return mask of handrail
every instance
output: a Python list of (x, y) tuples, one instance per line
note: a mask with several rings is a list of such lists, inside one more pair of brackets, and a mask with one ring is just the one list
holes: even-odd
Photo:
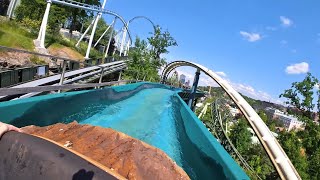
[(30, 87), (18, 88), (0, 88), (0, 96), (5, 96), (23, 94), (35, 92), (41, 92), (54, 91), (63, 90), (78, 89), (89, 88), (100, 87), (118, 84), (123, 83), (130, 83), (141, 82), (141, 80), (122, 80), (120, 81), (115, 81), (100, 83), (96, 83), (76, 84), (69, 84), (63, 85), (43, 86)]
[[(77, 81), (81, 79), (88, 78), (92, 76), (100, 73), (100, 80), (104, 74), (105, 75), (106, 71), (107, 73), (111, 73), (117, 71), (122, 70), (126, 68), (126, 61), (117, 61), (103, 64), (99, 65), (92, 65), (84, 62), (80, 62), (72, 59), (44, 54), (13, 48), (2, 46), (0, 46), (0, 50), (3, 49), (7, 51), (11, 51), (23, 53), (40, 56), (48, 58), (52, 58), (56, 60), (62, 60), (62, 71), (61, 73), (39, 79), (33, 80), (32, 82), (28, 82), (14, 86), (9, 89), (13, 90), (15, 88), (23, 88), (33, 86), (39, 86), (44, 85), (50, 83), (55, 83), (58, 79), (59, 81), (59, 85), (61, 85), (72, 82)], [(71, 71), (66, 71), (66, 67), (67, 61), (72, 62), (82, 63), (89, 66), (85, 67), (87, 68), (83, 68)], [(40, 93), (38, 93), (32, 92), (31, 94), (27, 94), (22, 97), (27, 97), (35, 95)], [(69, 78), (71, 77), (72, 79), (65, 80), (65, 78)], [(0, 96), (0, 98), (4, 98), (6, 96)], [(75, 79), (74, 76), (78, 76)], [(57, 91), (60, 92), (60, 90)], [(58, 84), (53, 84), (56, 85)]]

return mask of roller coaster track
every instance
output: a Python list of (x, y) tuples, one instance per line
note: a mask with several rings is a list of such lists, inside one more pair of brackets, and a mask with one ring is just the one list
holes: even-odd
[(126, 22), (123, 18), (122, 16), (121, 16), (117, 13), (109, 10), (103, 9), (99, 6), (95, 5), (91, 5), (70, 0), (51, 0), (51, 2), (58, 4), (65, 5), (71, 7), (78, 8), (90, 11), (112, 15), (116, 17), (122, 22), (128, 33), (129, 37), (132, 43), (131, 33), (130, 35), (130, 33)]
[(282, 148), (269, 129), (252, 107), (248, 103), (238, 92), (234, 90), (232, 86), (225, 80), (220, 77), (215, 73), (211, 70), (201, 65), (188, 61), (181, 60), (169, 63), (164, 69), (161, 76), (163, 84), (167, 79), (169, 74), (176, 68), (182, 66), (188, 66), (193, 67), (199, 69), (211, 78), (218, 84), (222, 87), (229, 96), (235, 103), (246, 118), (249, 124), (254, 131), (267, 153), (278, 173), (281, 179), (301, 179), (298, 173), (288, 157)]
[(225, 99), (220, 99), (220, 98), (216, 100), (211, 104), (210, 103), (211, 109), (211, 120), (213, 121), (205, 122), (206, 126), (211, 129), (211, 130), (215, 136), (230, 155), (239, 160), (243, 167), (247, 169), (249, 171), (259, 179), (261, 179), (255, 172), (253, 168), (249, 165), (236, 148), (230, 139), (228, 135), (227, 129), (229, 121), (227, 120), (233, 119), (232, 115), (228, 109), (225, 105), (226, 103)]

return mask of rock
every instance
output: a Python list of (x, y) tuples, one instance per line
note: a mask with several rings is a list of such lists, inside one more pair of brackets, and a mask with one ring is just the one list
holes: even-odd
[(74, 121), (74, 122), (67, 124), (60, 123), (44, 127), (30, 126), (22, 128), (25, 133), (36, 135), (50, 139), (60, 144), (70, 148), (100, 163), (118, 173), (124, 177), (130, 179), (162, 179), (166, 180), (173, 179), (189, 179), (188, 175), (172, 160), (161, 150), (151, 146), (139, 140), (122, 133), (109, 128), (104, 128), (96, 126), (86, 125), (81, 125)]

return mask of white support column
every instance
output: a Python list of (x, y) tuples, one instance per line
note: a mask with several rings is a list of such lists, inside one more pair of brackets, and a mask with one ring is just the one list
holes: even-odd
[[(62, 72), (60, 78), (59, 85), (63, 85), (65, 73), (66, 71), (67, 62), (64, 60), (63, 59), (62, 66)], [(62, 90), (58, 90), (58, 93), (62, 92), (60, 91)]]
[(85, 57), (85, 59), (89, 59), (90, 52), (94, 36), (97, 25), (98, 22), (102, 14), (103, 13), (98, 13), (98, 14), (94, 23), (93, 28), (91, 32), (91, 33), (87, 49)]
[(88, 32), (94, 23), (96, 19), (97, 18), (94, 18), (88, 27), (85, 31), (81, 36), (79, 40), (78, 41), (75, 46), (78, 47), (80, 43), (84, 37)]
[(103, 83), (102, 82), (103, 75), (104, 71), (104, 67), (101, 67), (101, 71), (99, 80), (99, 84)]
[(49, 13), (51, 5), (51, 0), (47, 0), (47, 5), (44, 16), (43, 17), (43, 18), (39, 32), (37, 40), (37, 43), (40, 43), (36, 45), (40, 47), (41, 48), (45, 48), (44, 44), (45, 40), (46, 28), (48, 20)]
[(13, 12), (17, 4), (17, 0), (11, 0), (9, 4), (9, 6), (7, 11), (7, 15), (11, 20), (13, 18), (14, 12)]
[(129, 52), (130, 44), (130, 39), (128, 39), (128, 41), (126, 45), (125, 51), (124, 52), (124, 56), (127, 56)]
[[(120, 47), (120, 56), (121, 56), (123, 49), (124, 48), (126, 48), (124, 46), (126, 39), (127, 30), (124, 24), (123, 29), (123, 33), (121, 42)], [(127, 27), (129, 27), (129, 21), (127, 24)]]
[(121, 72), (120, 70), (119, 74), (118, 81), (121, 81), (122, 70)]
[(114, 23), (112, 25), (111, 33), (109, 39), (106, 50), (105, 56), (103, 57), (107, 57), (110, 46), (111, 41), (113, 37), (114, 27), (116, 23), (117, 19), (117, 17), (115, 17)]
[[(101, 10), (98, 14), (94, 23), (93, 28), (91, 32), (91, 34), (88, 45), (86, 54), (85, 59), (89, 59), (90, 51), (92, 44), (92, 43), (96, 29), (98, 21), (99, 21), (102, 15)], [(102, 6), (102, 10), (104, 10), (105, 6), (107, 0), (104, 0)]]
[(94, 47), (96, 47), (96, 46), (104, 36), (110, 28), (112, 26), (113, 26), (114, 23), (116, 18), (115, 18), (111, 24), (110, 23), (110, 27), (109, 25), (108, 27), (100, 37), (96, 43), (95, 43)]

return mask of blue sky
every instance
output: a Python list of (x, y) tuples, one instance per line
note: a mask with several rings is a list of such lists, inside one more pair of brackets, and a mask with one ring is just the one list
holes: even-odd
[[(316, 0), (305, 1), (281, 0), (269, 0), (259, 1), (247, 0), (217, 1), (209, 0), (203, 1), (161, 0), (137, 0), (133, 1), (127, 0), (108, 0), (106, 8), (120, 14), (127, 20), (138, 15), (143, 15), (148, 17), (165, 29), (167, 29), (177, 41), (179, 46), (170, 49), (170, 53), (165, 56), (169, 61), (184, 59), (199, 63), (221, 74), (239, 91), (252, 97), (268, 100), (275, 101), (283, 90), (290, 87), (292, 82), (302, 80), (306, 72), (310, 72), (320, 79), (320, 1)], [(130, 25), (131, 32), (134, 36), (147, 37), (152, 28), (149, 23), (143, 20), (137, 20)], [(195, 70), (190, 68), (182, 68), (178, 71), (191, 77)], [(202, 85), (214, 83), (202, 74), (201, 81)], [(107, 22), (111, 22), (111, 17), (106, 17)]]

